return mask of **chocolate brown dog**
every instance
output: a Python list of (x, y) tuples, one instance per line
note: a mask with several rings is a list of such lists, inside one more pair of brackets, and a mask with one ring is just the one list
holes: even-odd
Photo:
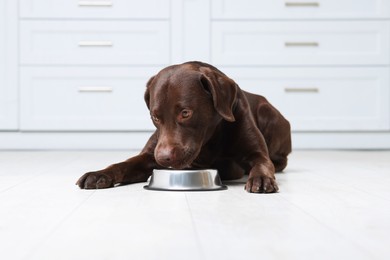
[(114, 164), (100, 171), (86, 173), (78, 180), (77, 184), (80, 188), (89, 189), (108, 188), (118, 184), (126, 184), (147, 181), (153, 170), (161, 168), (187, 169), (217, 168), (223, 180), (240, 178), (245, 174), (249, 174), (245, 188), (248, 192), (261, 193), (269, 193), (279, 191), (275, 179), (275, 171), (281, 171), (287, 166), (287, 156), (291, 151), (291, 141), (290, 124), (264, 97), (252, 94), (241, 90), (235, 82), (213, 66), (199, 62), (189, 62), (179, 65), (173, 65), (162, 70), (148, 81), (146, 92), (144, 97), (154, 124), (157, 128), (139, 155), (120, 163)]

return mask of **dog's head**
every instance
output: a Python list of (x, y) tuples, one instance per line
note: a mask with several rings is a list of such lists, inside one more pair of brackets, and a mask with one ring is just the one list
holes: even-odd
[(218, 125), (224, 120), (234, 122), (233, 108), (236, 102), (238, 88), (234, 81), (230, 79), (220, 71), (210, 65), (198, 62), (192, 62), (183, 64), (171, 66), (164, 69), (148, 81), (145, 96), (145, 101), (149, 109), (152, 120), (157, 129), (158, 141), (154, 153), (157, 163), (166, 168), (180, 169), (189, 168), (195, 159), (197, 158), (202, 147), (213, 135)]

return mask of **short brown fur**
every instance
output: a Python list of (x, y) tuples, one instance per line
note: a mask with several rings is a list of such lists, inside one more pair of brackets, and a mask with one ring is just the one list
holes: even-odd
[(248, 192), (259, 193), (269, 193), (279, 191), (275, 179), (275, 171), (281, 171), (287, 166), (287, 157), (291, 150), (291, 135), (289, 122), (263, 97), (241, 90), (235, 82), (216, 68), (208, 64), (199, 62), (189, 62), (183, 64), (170, 66), (162, 70), (148, 81), (145, 96), (145, 101), (150, 111), (156, 130), (152, 135), (140, 154), (125, 161), (110, 166), (102, 170), (84, 174), (76, 183), (80, 188), (89, 189), (109, 188), (119, 184), (126, 184), (147, 181), (153, 170), (162, 168), (183, 169), (217, 168), (223, 180), (240, 178), (245, 174), (249, 175), (245, 188)]

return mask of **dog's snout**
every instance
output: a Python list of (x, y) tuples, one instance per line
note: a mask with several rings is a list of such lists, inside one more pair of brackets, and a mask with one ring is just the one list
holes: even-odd
[(173, 148), (167, 147), (162, 148), (158, 149), (155, 156), (158, 163), (163, 166), (168, 167), (172, 167), (172, 165), (170, 164), (174, 163), (176, 158), (175, 151)]
[(173, 153), (172, 149), (168, 149), (167, 148), (160, 150), (158, 154), (158, 160), (161, 161), (169, 162), (173, 160)]

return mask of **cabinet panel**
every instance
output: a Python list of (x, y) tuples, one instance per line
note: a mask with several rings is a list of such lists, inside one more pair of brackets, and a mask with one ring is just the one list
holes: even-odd
[(377, 21), (313, 22), (291, 21), (289, 22), (212, 22), (212, 62), (217, 65), (363, 65), (367, 64), (380, 65), (388, 65), (390, 54), (389, 50), (390, 42), (389, 38), (390, 21)]
[(364, 68), (274, 68), (270, 69), (262, 68), (221, 68), (225, 73), (237, 82), (242, 89), (265, 96), (291, 123), (293, 131), (373, 131), (390, 130), (390, 92), (389, 67)]
[(22, 18), (78, 18), (82, 19), (89, 18), (107, 18), (111, 19), (130, 18), (151, 18), (155, 19), (162, 18), (169, 18), (170, 0), (144, 0), (140, 1), (136, 0), (67, 0), (20, 0), (20, 14)]
[(0, 130), (16, 130), (18, 127), (18, 96), (17, 73), (17, 48), (18, 44), (17, 29), (18, 31), (17, 22), (17, 2), (13, 0), (0, 1)]
[(21, 21), (21, 62), (23, 65), (28, 64), (56, 64), (60, 65), (81, 64), (90, 64), (94, 65), (103, 64), (120, 64), (155, 65), (168, 64), (170, 60), (170, 35), (169, 22), (157, 21), (70, 21)]
[(144, 101), (144, 94), (147, 82), (152, 75), (156, 74), (159, 68), (143, 68), (99, 67), (94, 68), (72, 67), (66, 68), (56, 67), (24, 67), (21, 71), (21, 130), (51, 130), (55, 131), (70, 130), (82, 130), (103, 131), (112, 130), (116, 131), (129, 130), (149, 130), (154, 129), (147, 107)]
[(212, 0), (212, 17), (215, 19), (353, 19), (376, 18), (390, 18), (390, 0), (313, 0), (309, 1), (283, 0), (239, 0)]

